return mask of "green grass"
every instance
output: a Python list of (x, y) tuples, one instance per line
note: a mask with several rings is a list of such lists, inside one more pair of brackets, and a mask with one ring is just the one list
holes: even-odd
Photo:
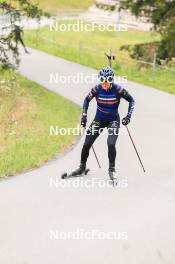
[[(28, 46), (35, 48), (60, 57), (97, 69), (99, 69), (108, 63), (103, 53), (111, 48), (116, 57), (116, 61), (113, 66), (117, 75), (123, 76), (121, 75), (127, 76), (128, 79), (145, 84), (170, 93), (175, 93), (175, 76), (174, 72), (164, 70), (157, 68), (155, 74), (150, 66), (144, 67), (140, 67), (140, 65), (131, 59), (127, 51), (120, 51), (120, 47), (123, 45), (131, 45), (139, 43), (145, 43), (159, 40), (159, 35), (151, 32), (143, 32), (132, 29), (122, 32), (104, 32), (100, 31), (82, 32), (68, 31), (64, 32), (59, 30), (57, 31), (50, 31), (48, 26), (36, 31), (30, 31), (26, 32), (25, 40)], [(61, 23), (77, 23), (74, 21), (65, 21)]]
[(37, 2), (41, 8), (48, 12), (53, 13), (59, 13), (62, 11), (70, 10), (72, 9), (76, 10), (76, 9), (80, 10), (84, 10), (88, 8), (90, 6), (96, 1), (92, 0), (83, 0), (85, 1), (79, 0), (49, 0), (51, 1), (45, 0), (41, 0), (35, 1), (37, 0), (31, 0), (35, 3)]
[[(0, 176), (10, 176), (26, 170), (32, 168), (40, 166), (45, 162), (62, 152), (76, 140), (76, 137), (72, 136), (50, 136), (49, 131), (50, 126), (66, 127), (75, 127), (78, 122), (80, 114), (80, 110), (78, 106), (61, 96), (49, 91), (38, 85), (17, 74), (6, 72), (4, 73), (0, 72), (1, 76), (0, 95), (0, 127), (1, 131), (0, 136)], [(8, 83), (7, 80), (12, 79), (15, 75), (18, 80), (13, 82), (13, 86)], [(2, 81), (6, 80), (3, 84)]]
[[(31, 1), (34, 5), (35, 4), (44, 11), (54, 15), (62, 15), (64, 14), (77, 15), (81, 12), (87, 9), (93, 4), (94, 4), (95, 0), (83, 0), (85, 1), (77, 0), (49, 0), (51, 1), (45, 0), (29, 0), (30, 3)], [(15, 7), (19, 6), (17, 5), (19, 4), (15, 1), (17, 0), (6, 0), (6, 2), (11, 4)], [(1, 13), (1, 9), (0, 11)]]

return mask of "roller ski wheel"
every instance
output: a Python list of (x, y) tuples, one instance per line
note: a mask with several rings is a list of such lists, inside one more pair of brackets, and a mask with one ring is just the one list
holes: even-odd
[(86, 175), (87, 175), (90, 170), (91, 169), (86, 169), (82, 171), (78, 171), (79, 169), (78, 170), (71, 172), (73, 173), (67, 174), (69, 173), (64, 173), (61, 175), (61, 179), (66, 179), (76, 177), (80, 177)]

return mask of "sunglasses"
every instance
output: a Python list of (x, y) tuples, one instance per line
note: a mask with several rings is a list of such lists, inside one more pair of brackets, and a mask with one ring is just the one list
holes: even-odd
[(114, 79), (114, 77), (113, 76), (103, 77), (105, 76), (100, 76), (99, 79), (100, 83), (106, 83), (104, 82), (113, 83)]

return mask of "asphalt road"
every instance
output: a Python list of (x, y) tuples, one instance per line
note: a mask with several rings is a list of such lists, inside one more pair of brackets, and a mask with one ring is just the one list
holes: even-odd
[[(80, 152), (84, 138), (67, 154), (62, 157), (49, 162), (42, 167), (0, 182), (0, 206), (1, 210), (0, 223), (0, 264), (87, 264), (91, 263), (130, 264), (174, 264), (175, 256), (174, 246), (175, 242), (175, 181), (174, 164), (175, 150), (174, 146), (175, 124), (175, 96), (132, 82), (128, 82), (125, 86), (136, 99), (136, 108), (132, 122), (129, 126), (147, 170), (145, 175), (142, 171), (128, 136), (124, 132), (120, 137), (117, 143), (118, 154), (117, 161), (118, 176), (120, 183), (116, 189), (107, 185), (107, 153), (106, 136), (101, 136), (94, 144), (103, 168), (99, 170), (92, 151), (87, 165), (91, 169), (90, 173), (82, 182), (81, 186), (76, 187), (76, 180), (69, 182), (60, 182), (60, 174), (66, 170), (76, 169), (79, 164)], [(95, 70), (31, 49), (31, 55), (22, 54), (21, 73), (30, 79), (35, 81), (47, 88), (65, 96), (81, 106), (83, 99), (93, 84), (53, 83), (49, 81), (51, 72), (66, 76), (80, 72), (86, 75), (95, 74)], [(95, 114), (95, 103), (92, 103), (89, 110), (89, 123)], [(127, 102), (122, 101), (120, 110), (121, 116), (125, 115), (127, 108)], [(59, 232), (64, 232), (61, 239), (57, 236)], [(91, 186), (95, 180), (95, 186), (87, 187), (90, 182)]]

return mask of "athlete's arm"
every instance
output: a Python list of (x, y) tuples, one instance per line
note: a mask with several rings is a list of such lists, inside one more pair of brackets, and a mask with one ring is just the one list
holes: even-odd
[(124, 98), (127, 102), (128, 100), (129, 105), (128, 108), (128, 112), (126, 116), (126, 118), (125, 116), (122, 120), (122, 124), (126, 126), (127, 125), (131, 122), (130, 121), (132, 114), (134, 110), (135, 105), (135, 101), (133, 97), (128, 93), (128, 91), (121, 87), (118, 87), (118, 93), (120, 94), (121, 98)]
[(93, 87), (87, 96), (85, 97), (83, 105), (83, 114), (86, 114), (87, 116), (87, 112), (89, 107), (89, 102), (97, 95), (98, 91), (96, 87)]
[(129, 102), (128, 111), (127, 115), (130, 119), (131, 117), (135, 107), (135, 102), (134, 98), (130, 95), (128, 91), (123, 88), (121, 88), (119, 92), (119, 93), (121, 97), (122, 98), (123, 98), (127, 101)]
[(97, 95), (98, 91), (96, 87), (92, 88), (88, 95), (85, 97), (83, 105), (83, 109), (81, 121), (81, 126), (86, 127), (87, 119), (87, 113), (89, 106), (89, 102)]

